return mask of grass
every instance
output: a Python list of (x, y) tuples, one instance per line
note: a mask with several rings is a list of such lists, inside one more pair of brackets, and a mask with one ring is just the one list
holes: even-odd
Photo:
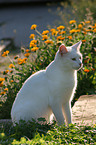
[[(4, 125), (2, 125), (2, 127), (0, 131), (0, 144), (5, 145), (11, 144), (14, 145), (22, 145), (20, 144), (26, 145), (24, 144), (29, 145), (29, 144), (32, 145), (53, 145), (58, 144), (56, 145), (63, 144), (69, 144), (67, 145), (76, 144), (76, 145), (83, 144), (96, 144), (96, 125), (92, 126), (78, 126), (75, 124), (70, 124), (69, 127), (64, 126), (66, 125), (58, 126), (55, 121), (53, 124), (46, 124), (46, 121), (43, 120), (43, 124), (39, 123), (34, 120), (26, 123), (26, 122), (21, 120), (20, 123), (20, 125), (13, 126), (12, 124), (8, 123)], [(41, 120), (42, 122), (42, 119)]]

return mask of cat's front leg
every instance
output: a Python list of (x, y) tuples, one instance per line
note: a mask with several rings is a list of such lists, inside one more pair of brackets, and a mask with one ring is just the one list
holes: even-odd
[(64, 118), (64, 116), (62, 110), (62, 105), (55, 102), (51, 104), (51, 108), (56, 119), (58, 123), (58, 125), (61, 125), (65, 123)]
[(72, 118), (71, 107), (71, 103), (69, 102), (65, 104), (63, 104), (63, 110), (65, 118), (67, 125), (71, 123), (72, 123)]

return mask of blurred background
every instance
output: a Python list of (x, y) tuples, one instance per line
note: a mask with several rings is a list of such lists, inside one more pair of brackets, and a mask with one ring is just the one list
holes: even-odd
[(94, 0), (88, 0), (90, 1), (84, 0), (79, 1), (73, 0), (29, 0), (0, 0), (0, 51), (6, 47), (7, 46), (9, 46), (13, 48), (11, 49), (17, 48), (23, 46), (28, 46), (29, 44), (29, 36), (32, 32), (30, 29), (31, 25), (33, 24), (37, 24), (39, 31), (41, 32), (46, 29), (47, 29), (49, 25), (52, 27), (56, 26), (60, 24), (67, 25), (67, 24), (70, 19), (74, 19), (78, 21), (83, 20), (85, 19), (86, 15), (90, 14), (88, 15), (92, 18), (90, 19), (95, 19), (96, 17), (96, 1)]

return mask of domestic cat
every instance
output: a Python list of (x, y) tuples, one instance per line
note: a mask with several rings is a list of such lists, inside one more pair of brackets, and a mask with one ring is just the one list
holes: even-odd
[(59, 125), (66, 123), (67, 124), (68, 124), (72, 123), (71, 114), (71, 101), (73, 97), (77, 84), (77, 70), (81, 68), (82, 66), (82, 55), (79, 50), (82, 43), (80, 40), (79, 42), (69, 47), (65, 47), (65, 45), (61, 44), (56, 54), (54, 61), (53, 61), (49, 64), (45, 70), (42, 70), (37, 72), (29, 77), (24, 83), (22, 87), (16, 97), (12, 107), (11, 114), (13, 124), (15, 122), (19, 123), (19, 120), (22, 119), (26, 121), (31, 120), (32, 118), (36, 120), (41, 117), (45, 118), (47, 122), (51, 121), (52, 119), (52, 115), (53, 113)]

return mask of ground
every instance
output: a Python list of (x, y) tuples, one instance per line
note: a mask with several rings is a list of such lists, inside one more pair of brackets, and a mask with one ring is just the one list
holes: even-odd
[[(83, 95), (85, 96), (81, 96), (78, 101), (77, 101), (72, 109), (72, 122), (75, 123), (79, 124), (80, 125), (86, 125), (84, 124), (89, 125), (96, 124), (96, 95)], [(1, 121), (0, 119), (0, 124), (3, 122), (11, 121), (10, 119), (6, 120), (7, 119), (2, 119)]]
[(80, 125), (84, 124), (88, 125), (87, 124), (89, 125), (94, 124), (96, 124), (96, 95), (83, 95), (85, 96), (81, 96), (78, 101), (77, 101), (72, 109), (72, 119), (73, 123), (79, 123)]

